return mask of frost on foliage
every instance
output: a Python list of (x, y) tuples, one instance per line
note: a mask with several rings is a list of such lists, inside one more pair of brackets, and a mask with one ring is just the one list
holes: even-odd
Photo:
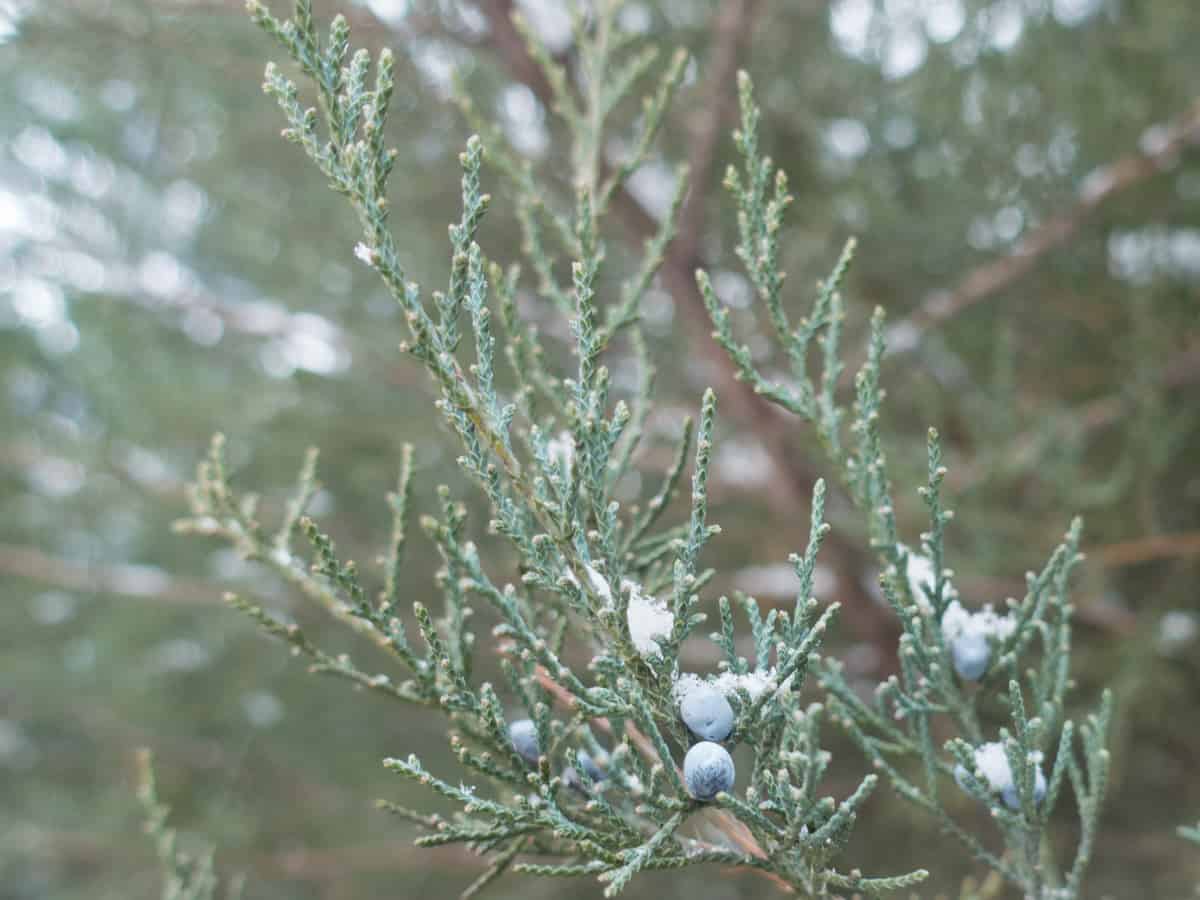
[[(958, 639), (976, 637), (991, 641), (1003, 641), (1015, 631), (1017, 624), (1012, 614), (999, 615), (990, 604), (975, 612), (968, 611), (960, 602), (953, 586), (947, 583), (945, 590), (949, 602), (941, 617), (941, 629), (946, 642), (953, 643)], [(933, 615), (931, 591), (936, 579), (936, 572), (933, 563), (928, 557), (911, 551), (903, 545), (898, 546), (906, 555), (905, 576), (911, 596), (923, 615)]]
[[(658, 640), (667, 638), (671, 634), (674, 624), (674, 615), (663, 600), (645, 594), (641, 585), (629, 579), (624, 579), (621, 584), (622, 590), (629, 594), (627, 616), (631, 639), (640, 654), (648, 658), (657, 658), (662, 655)], [(612, 589), (607, 579), (593, 565), (587, 564), (584, 568), (592, 591), (611, 609), (615, 603)], [(565, 577), (573, 584), (578, 586), (578, 579), (569, 570)]]
[(677, 707), (684, 701), (691, 691), (707, 683), (705, 679), (693, 673), (676, 674), (673, 685), (673, 697)]
[(947, 642), (952, 643), (961, 637), (978, 637), (993, 641), (1002, 641), (1009, 637), (1016, 629), (1016, 621), (1010, 613), (1003, 616), (996, 613), (991, 605), (986, 605), (978, 612), (969, 612), (956, 600), (952, 600), (945, 610), (941, 622), (942, 633)]

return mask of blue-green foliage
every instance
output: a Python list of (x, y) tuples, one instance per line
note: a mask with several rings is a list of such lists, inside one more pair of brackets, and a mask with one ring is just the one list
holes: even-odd
[[(614, 111), (657, 62), (616, 26), (617, 2), (603, 2), (575, 23), (584, 79), (579, 91), (528, 28), (523, 29), (573, 140), (574, 204), (551, 209), (530, 167), (490, 134), (470, 139), (462, 156), (462, 216), (450, 229), (449, 279), (444, 291), (427, 291), (410, 280), (388, 225), (387, 183), (396, 157), (382, 137), (394, 80), (390, 53), (350, 52), (349, 28), (340, 16), (322, 38), (306, 0), (285, 20), (251, 0), (250, 14), (281, 46), (316, 92), (316, 106), (306, 107), (296, 83), (271, 64), (264, 84), (286, 117), (285, 138), (298, 144), (354, 209), (363, 231), (357, 257), (376, 271), (406, 315), (405, 351), (430, 374), (440, 412), (462, 445), (461, 468), (490, 505), (491, 521), (474, 524), (451, 488), (440, 489), (440, 509), (419, 521), (441, 556), (439, 612), (413, 603), (419, 638), (404, 626), (396, 587), (409, 523), (410, 451), (403, 456), (381, 591), (376, 597), (304, 510), (315, 489), (316, 453), (305, 460), (294, 501), (270, 533), (257, 519), (253, 495), (237, 495), (226, 478), (220, 438), (199, 473), (184, 531), (223, 537), (376, 642), (393, 660), (396, 671), (375, 675), (312, 644), (298, 628), (235, 596), (230, 602), (325, 673), (448, 716), (452, 748), (473, 783), (438, 779), (414, 756), (384, 760), (385, 767), (457, 803), (462, 813), (448, 818), (389, 807), (427, 830), (420, 845), (465, 844), (491, 859), (471, 894), (508, 869), (539, 876), (596, 875), (615, 895), (639, 872), (711, 863), (755, 869), (807, 896), (897, 891), (922, 881), (927, 872), (868, 878), (856, 867), (835, 865), (880, 777), (1029, 898), (1076, 898), (1094, 841), (1106, 784), (1108, 700), (1080, 725), (1066, 719), (1071, 629), (1067, 582), (1078, 558), (1079, 522), (1009, 609), (971, 611), (961, 602), (944, 558), (943, 466), (937, 434), (930, 431), (928, 483), (920, 489), (931, 520), (914, 553), (898, 535), (880, 425), (884, 325), (878, 312), (849, 408), (839, 397), (844, 306), (839, 288), (854, 251), (850, 242), (806, 314), (793, 323), (785, 308), (778, 233), (790, 199), (786, 178), (759, 149), (752, 84), (740, 75), (741, 126), (734, 137), (743, 165), (725, 178), (737, 206), (737, 252), (791, 368), (782, 382), (759, 372), (706, 274), (697, 276), (720, 343), (755, 390), (814, 426), (834, 472), (864, 514), (883, 573), (881, 592), (902, 625), (898, 671), (865, 700), (820, 647), (838, 607), (813, 596), (817, 556), (825, 533), (823, 482), (814, 491), (808, 545), (791, 559), (799, 582), (794, 609), (762, 615), (753, 599), (743, 600), (756, 649), (754, 669), (736, 653), (733, 606), (720, 597), (721, 627), (712, 637), (725, 656), (725, 696), (735, 719), (714, 744), (696, 745), (722, 765), (685, 764), (690, 738), (680, 715), (681, 648), (703, 621), (699, 596), (714, 574), (699, 565), (703, 546), (720, 530), (706, 518), (716, 398), (705, 393), (696, 430), (684, 423), (674, 462), (658, 490), (637, 504), (618, 503), (615, 488), (632, 466), (650, 414), (652, 375), (637, 313), (671, 239), (685, 181), (680, 172), (672, 208), (630, 277), (607, 303), (605, 232), (612, 195), (647, 157), (685, 66), (682, 54), (666, 63), (642, 109), (625, 162), (609, 168), (602, 152)], [(518, 201), (531, 287), (518, 268), (489, 259), (477, 237), (490, 200), (483, 188), (488, 158), (510, 180)], [(830, 756), (819, 744), (826, 718), (854, 739), (870, 771), (843, 800), (818, 794)], [(521, 291), (569, 320), (573, 371), (559, 372), (516, 306)], [(1043, 835), (1068, 781), (1083, 830), (1072, 862), (1061, 869)], [(1002, 843), (967, 832), (951, 818), (941, 792), (962, 789), (991, 810)], [(485, 527), (506, 540), (520, 561), (515, 572), (483, 558), (470, 536)], [(638, 368), (636, 394), (619, 399), (605, 360), (618, 350)], [(703, 806), (714, 806), (718, 838), (684, 838), (679, 828)], [(473, 675), (476, 653), (499, 654), (508, 685), (505, 692)], [(680, 523), (663, 518), (691, 457), (690, 514)], [(472, 610), (488, 605), (500, 622), (478, 647), (471, 627)], [(735, 780), (727, 748), (746, 746), (754, 760)], [(956, 665), (954, 642), (966, 639), (987, 661)], [(567, 642), (591, 653), (586, 671), (567, 664)], [(824, 702), (801, 702), (810, 671)], [(527, 710), (517, 736), (508, 723)]]
[[(1069, 687), (1071, 615), (1067, 586), (1072, 567), (1079, 561), (1080, 520), (1076, 520), (1040, 575), (1027, 574), (1027, 595), (1000, 614), (990, 609), (969, 613), (961, 604), (944, 559), (944, 531), (954, 514), (942, 506), (941, 487), (946, 474), (937, 432), (929, 430), (927, 484), (918, 490), (929, 512), (930, 528), (920, 535), (921, 554), (913, 554), (899, 538), (880, 427), (880, 369), (885, 351), (882, 309), (873, 315), (867, 356), (856, 376), (853, 409), (840, 408), (835, 389), (842, 370), (838, 346), (843, 307), (838, 288), (854, 247), (849, 243), (830, 278), (819, 286), (811, 313), (794, 326), (786, 318), (780, 298), (777, 237), (789, 198), (785, 178), (757, 148), (757, 113), (748, 76), (739, 80), (742, 122), (735, 139), (744, 162), (742, 173), (731, 167), (725, 181), (739, 206), (739, 255), (792, 366), (788, 384), (773, 383), (755, 369), (748, 349), (735, 341), (727, 314), (703, 272), (698, 279), (716, 329), (713, 335), (759, 393), (813, 424), (845, 486), (862, 511), (883, 571), (880, 588), (902, 625), (899, 652), (900, 674), (880, 684), (868, 703), (847, 683), (837, 660), (825, 659), (820, 675), (831, 715), (901, 795), (931, 814), (976, 857), (1032, 897), (1075, 897), (1090, 856), (1107, 784), (1109, 756), (1104, 744), (1112, 702), (1106, 694), (1099, 711), (1080, 727), (1077, 747), (1074, 722), (1064, 720), (1064, 701)], [(958, 764), (966, 790), (991, 809), (1007, 851), (998, 855), (954, 822), (939, 799), (940, 785)], [(1062, 872), (1045, 848), (1044, 831), (1065, 777), (1070, 780), (1083, 832), (1070, 867)], [(997, 730), (1008, 764), (1008, 782), (991, 791), (978, 767), (977, 749), (988, 744), (992, 726), (980, 712), (993, 703), (1007, 709), (1011, 725)], [(819, 383), (809, 376), (808, 348), (815, 338), (823, 348)], [(1047, 794), (1039, 764), (1052, 751), (1054, 762)], [(938, 747), (933, 736), (949, 727), (959, 736)], [(850, 446), (842, 445), (841, 421), (849, 420)], [(974, 644), (971, 658), (963, 660), (962, 643)], [(903, 762), (920, 761), (919, 778)]]
[[(162, 900), (215, 900), (221, 885), (214, 868), (213, 851), (209, 849), (199, 855), (180, 850), (177, 832), (166, 824), (171, 810), (158, 799), (152, 756), (147, 750), (142, 750), (138, 757), (138, 798), (145, 813), (145, 830), (153, 841), (164, 877)], [(230, 880), (221, 896), (228, 900), (239, 900), (242, 894), (243, 879), (237, 877)]]

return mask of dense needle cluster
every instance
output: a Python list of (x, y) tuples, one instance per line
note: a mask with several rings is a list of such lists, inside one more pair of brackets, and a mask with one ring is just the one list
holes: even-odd
[[(900, 540), (879, 425), (884, 328), (878, 311), (850, 407), (840, 396), (842, 283), (854, 250), (849, 243), (805, 316), (790, 320), (778, 240), (789, 197), (786, 177), (758, 150), (758, 113), (748, 76), (739, 76), (741, 125), (733, 137), (742, 162), (725, 179), (737, 207), (738, 256), (791, 367), (783, 379), (760, 372), (706, 273), (697, 275), (719, 342), (754, 389), (816, 428), (835, 476), (866, 518), (884, 597), (900, 621), (899, 671), (865, 697), (820, 649), (838, 604), (813, 595), (817, 558), (825, 534), (823, 482), (813, 492), (808, 542), (791, 560), (797, 580), (794, 607), (764, 613), (752, 597), (738, 598), (753, 641), (753, 661), (739, 655), (733, 603), (721, 596), (714, 640), (724, 659), (716, 673), (685, 672), (679, 650), (700, 635), (702, 592), (715, 573), (700, 566), (702, 548), (720, 530), (707, 519), (707, 482), (717, 405), (711, 390), (702, 397), (698, 428), (685, 422), (669, 469), (654, 492), (631, 504), (617, 501), (615, 488), (637, 459), (651, 407), (653, 376), (637, 314), (672, 237), (686, 179), (680, 171), (669, 213), (626, 279), (612, 290), (604, 239), (613, 195), (647, 158), (687, 63), (678, 53), (662, 67), (627, 140), (632, 152), (614, 165), (603, 152), (619, 103), (656, 69), (656, 55), (618, 28), (618, 1), (602, 0), (575, 21), (580, 72), (566, 71), (518, 19), (572, 137), (574, 196), (561, 203), (464, 102), (478, 130), (461, 156), (463, 215), (450, 229), (448, 284), (432, 292), (410, 280), (388, 226), (387, 184), (396, 156), (385, 144), (385, 119), (395, 86), (390, 52), (350, 51), (349, 28), (340, 16), (322, 37), (306, 0), (285, 20), (250, 0), (251, 15), (282, 47), (316, 94), (310, 108), (293, 80), (271, 64), (264, 84), (286, 116), (285, 138), (300, 146), (357, 214), (363, 233), (353, 255), (376, 271), (402, 309), (409, 333), (403, 348), (432, 378), (437, 409), (462, 446), (463, 486), (439, 489), (439, 509), (419, 522), (441, 557), (439, 612), (400, 597), (398, 577), (409, 527), (411, 458), (405, 450), (378, 595), (304, 511), (315, 490), (316, 454), (311, 452), (278, 528), (265, 530), (252, 495), (238, 495), (229, 482), (220, 438), (199, 473), (184, 531), (223, 537), (376, 642), (391, 662), (387, 674), (371, 674), (347, 656), (332, 656), (248, 600), (229, 601), (323, 672), (448, 717), (451, 746), (469, 780), (442, 780), (412, 755), (386, 759), (385, 767), (457, 803), (462, 814), (444, 818), (383, 805), (426, 830), (419, 845), (465, 844), (490, 859), (470, 895), (507, 870), (545, 877), (597, 876), (613, 896), (639, 872), (713, 863), (764, 872), (775, 888), (815, 897), (884, 893), (918, 884), (926, 871), (870, 878), (842, 858), (846, 842), (881, 778), (1028, 898), (1075, 898), (1091, 851), (1106, 785), (1108, 700), (1080, 725), (1066, 716), (1071, 630), (1067, 580), (1079, 557), (1077, 521), (1041, 573), (1028, 573), (1026, 595), (998, 611), (960, 599), (944, 557), (941, 448), (930, 431), (928, 481), (919, 491), (931, 518), (915, 552)], [(504, 176), (516, 202), (529, 271), (491, 259), (476, 238), (487, 207), (485, 159)], [(819, 793), (831, 757), (819, 742), (826, 721), (843, 730), (861, 750), (867, 773), (843, 799)], [(517, 312), (519, 295), (567, 318), (573, 371), (552, 368), (538, 331)], [(1070, 785), (1082, 829), (1076, 853), (1063, 869), (1044, 839), (1046, 823)], [(951, 818), (944, 797), (959, 790), (990, 809), (999, 834), (976, 837)], [(483, 526), (507, 540), (521, 564), (511, 572), (482, 559), (470, 536)], [(491, 521), (473, 524), (454, 492), (471, 485), (490, 505)], [(481, 653), (496, 655), (507, 684), (499, 687), (474, 676), (474, 660)], [(689, 510), (681, 522), (666, 517), (692, 459)], [(469, 617), (482, 603), (500, 622), (478, 642)], [(564, 661), (566, 644), (587, 648), (592, 662), (579, 672)], [(632, 370), (636, 391), (622, 396), (607, 364)], [(689, 818), (710, 808), (703, 841), (689, 830)]]

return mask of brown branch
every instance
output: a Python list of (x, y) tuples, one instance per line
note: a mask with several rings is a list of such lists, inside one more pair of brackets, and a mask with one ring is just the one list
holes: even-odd
[[(739, 59), (749, 48), (758, 6), (757, 0), (728, 0), (720, 5), (713, 23), (712, 48), (700, 97), (708, 101), (695, 105), (689, 129), (691, 138), (688, 165), (692, 188), (681, 212), (676, 238), (669, 250), (669, 258), (683, 260), (689, 273), (696, 267), (689, 263), (699, 260), (699, 250), (707, 218), (707, 187), (716, 159), (718, 144), (736, 110), (734, 84)], [(653, 222), (645, 221), (639, 225), (648, 234), (653, 233)], [(627, 194), (626, 202), (633, 198)]]
[(205, 581), (165, 576), (156, 570), (152, 576), (135, 565), (84, 563), (52, 556), (35, 547), (6, 544), (0, 544), (0, 572), (7, 576), (32, 580), (63, 589), (85, 593), (100, 593), (154, 598), (180, 604), (212, 603), (219, 593)]
[(514, 0), (478, 0), (477, 4), (489, 21), (489, 48), (503, 61), (513, 78), (530, 88), (548, 110), (553, 107), (553, 90), (545, 74), (527, 50), (524, 39), (513, 22), (515, 7)]
[(913, 313), (891, 325), (887, 332), (889, 351), (897, 354), (914, 350), (927, 332), (1003, 290), (1030, 272), (1041, 258), (1072, 239), (1107, 200), (1158, 174), (1173, 164), (1188, 144), (1200, 141), (1200, 99), (1181, 115), (1155, 131), (1163, 135), (1152, 146), (1094, 170), (1083, 179), (1073, 204), (1067, 211), (1042, 223), (1019, 242), (1009, 255), (988, 262), (967, 273), (955, 286), (930, 293)]
[(1106, 545), (1088, 551), (1089, 556), (1096, 558), (1106, 567), (1121, 567), (1149, 561), (1186, 557), (1200, 555), (1200, 532), (1190, 532), (1181, 534), (1153, 535)]

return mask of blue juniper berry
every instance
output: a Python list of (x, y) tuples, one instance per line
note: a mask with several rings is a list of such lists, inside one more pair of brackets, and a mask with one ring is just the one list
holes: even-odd
[(599, 782), (605, 779), (605, 773), (586, 751), (579, 751), (577, 754), (578, 763), (583, 772), (594, 782)]
[(581, 750), (576, 753), (579, 769), (574, 766), (569, 766), (564, 769), (562, 775), (563, 782), (569, 787), (575, 790), (586, 793), (588, 788), (580, 774), (580, 769), (586, 774), (590, 783), (597, 784), (606, 778), (604, 771), (599, 767), (587, 752)]
[(509, 727), (509, 737), (515, 750), (519, 756), (531, 765), (537, 765), (540, 753), (536, 727), (531, 719), (521, 719), (511, 723)]
[(723, 693), (711, 685), (704, 684), (695, 686), (686, 692), (680, 704), (681, 717), (686, 726), (698, 737), (706, 741), (722, 741), (733, 731), (734, 719), (733, 709)]
[(955, 671), (966, 681), (978, 681), (986, 671), (990, 661), (991, 649), (986, 637), (980, 634), (967, 632), (961, 634), (952, 641), (951, 650)]
[[(1019, 810), (1021, 805), (1019, 794), (1003, 743), (997, 742), (990, 742), (981, 745), (974, 750), (975, 772), (972, 773), (993, 796), (998, 792), (1005, 805), (1014, 810)], [(1047, 780), (1040, 766), (1035, 769), (1034, 788), (1034, 805), (1042, 803), (1047, 791)], [(959, 786), (965, 790), (967, 770), (959, 763), (954, 769), (954, 779)]]
[(585, 794), (587, 789), (576, 768), (572, 766), (567, 766), (562, 772), (561, 779), (567, 787)]
[[(1021, 805), (1017, 785), (1013, 783), (1006, 787), (1001, 794), (1002, 801), (1011, 809), (1020, 811)], [(1040, 768), (1035, 771), (1034, 790), (1034, 804), (1039, 806), (1047, 793), (1047, 780)]]
[(721, 792), (732, 790), (735, 778), (735, 768), (731, 757), (722, 745), (707, 741), (702, 741), (691, 747), (684, 759), (684, 777), (688, 790), (695, 799), (705, 801), (713, 799)]

